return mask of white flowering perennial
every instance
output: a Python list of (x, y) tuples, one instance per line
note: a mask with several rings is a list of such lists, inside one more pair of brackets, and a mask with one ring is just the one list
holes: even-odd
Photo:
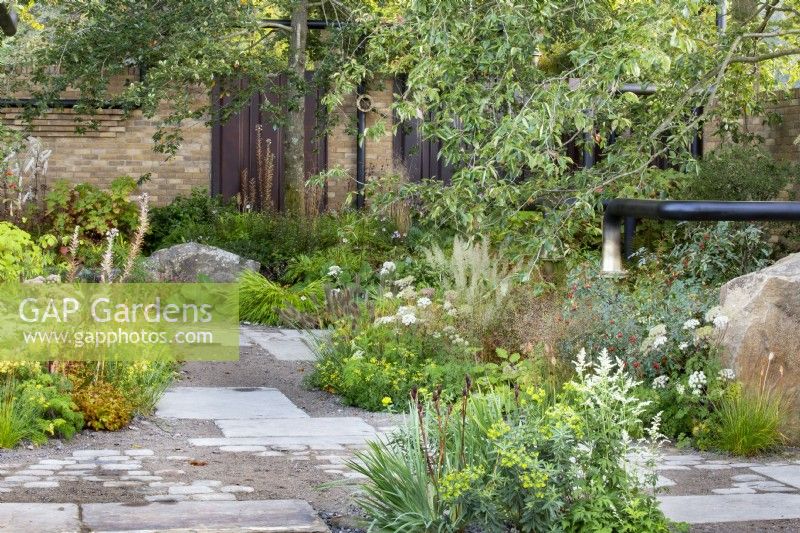
[(400, 320), (404, 325), (409, 326), (415, 324), (417, 321), (416, 315), (410, 313), (409, 314), (405, 314), (400, 316)]
[(678, 350), (685, 351), (689, 346), (689, 342), (681, 342), (678, 347), (680, 349)]
[(680, 383), (676, 383), (675, 387), (677, 392), (679, 395), (683, 395), (685, 393), (685, 389), (684, 385)]
[(334, 278), (338, 278), (341, 273), (342, 273), (342, 268), (337, 265), (333, 265), (329, 267), (327, 275)]
[(429, 307), (432, 303), (431, 299), (427, 297), (420, 297), (417, 301), (417, 307), (421, 308), (425, 308)]
[(693, 319), (686, 320), (683, 325), (683, 330), (693, 330), (699, 326), (701, 322), (697, 319), (691, 318)]
[(656, 349), (660, 347), (665, 345), (667, 342), (667, 337), (663, 335), (658, 335), (653, 341), (652, 345), (653, 349)]
[(660, 375), (653, 380), (652, 385), (652, 389), (666, 389), (669, 379), (669, 377), (665, 375)]
[(720, 379), (731, 381), (735, 379), (736, 376), (734, 370), (730, 368), (724, 368), (719, 371), (718, 375)]
[(387, 261), (383, 263), (383, 264), (379, 273), (380, 277), (385, 277), (393, 274), (396, 270), (396, 264), (391, 261)]
[(694, 371), (689, 377), (688, 381), (688, 385), (691, 390), (691, 393), (696, 396), (700, 396), (707, 382), (707, 379), (703, 371)]
[(727, 326), (729, 319), (727, 316), (723, 315), (718, 315), (713, 319), (713, 323), (716, 328), (721, 329)]

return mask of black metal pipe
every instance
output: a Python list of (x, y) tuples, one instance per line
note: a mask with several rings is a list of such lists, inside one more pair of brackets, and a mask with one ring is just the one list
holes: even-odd
[(637, 219), (633, 216), (626, 216), (624, 219), (624, 255), (625, 259), (630, 259), (634, 252), (634, 242)]
[[(365, 204), (364, 189), (366, 181), (366, 148), (364, 136), (366, 128), (366, 113), (356, 104), (357, 119), (356, 154), (356, 207), (359, 209), (363, 208)], [(365, 94), (365, 87), (362, 82), (358, 87), (357, 92), (358, 94), (356, 102), (358, 102), (358, 96)]]
[[(694, 201), (614, 199), (604, 204), (603, 229), (602, 271), (606, 273), (620, 274), (624, 272), (622, 265), (621, 228), (623, 219), (638, 218), (661, 220), (706, 221), (800, 221), (800, 202), (782, 201), (759, 202), (755, 201)], [(626, 242), (628, 239), (628, 230), (626, 226)], [(632, 231), (629, 239), (633, 241)]]

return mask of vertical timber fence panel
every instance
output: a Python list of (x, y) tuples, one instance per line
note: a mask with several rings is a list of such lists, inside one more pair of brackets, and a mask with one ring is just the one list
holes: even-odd
[[(257, 175), (257, 126), (261, 126), (261, 138), (263, 143), (268, 142), (273, 156), (273, 178), (271, 196), (272, 205), (281, 211), (284, 207), (283, 190), (284, 168), (284, 128), (277, 126), (279, 118), (261, 110), (265, 101), (279, 106), (281, 89), (286, 85), (286, 78), (280, 75), (273, 84), (254, 94), (242, 109), (225, 122), (212, 126), (212, 172), (211, 193), (226, 198), (236, 197), (241, 191), (241, 180), (244, 172), (251, 177)], [(327, 168), (327, 139), (319, 133), (321, 91), (313, 87), (305, 97), (305, 174), (307, 178)], [(230, 97), (220, 95), (218, 88), (212, 95), (214, 105), (217, 110), (221, 107), (230, 103)], [(245, 88), (248, 81), (243, 80), (233, 84), (233, 90)], [(306, 78), (309, 82), (313, 74), (307, 71)]]

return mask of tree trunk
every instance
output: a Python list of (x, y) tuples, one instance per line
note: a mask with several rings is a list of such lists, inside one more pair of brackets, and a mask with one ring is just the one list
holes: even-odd
[(304, 156), (305, 132), (305, 78), (308, 8), (308, 0), (294, 0), (291, 18), (291, 31), (289, 53), (289, 78), (287, 88), (287, 110), (284, 147), (284, 206), (287, 214), (298, 215), (304, 214), (304, 191), (305, 179)]

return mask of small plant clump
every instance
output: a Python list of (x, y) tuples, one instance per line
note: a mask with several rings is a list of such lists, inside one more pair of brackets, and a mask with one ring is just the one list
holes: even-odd
[(134, 408), (122, 392), (112, 384), (105, 382), (96, 382), (81, 386), (74, 395), (74, 401), (84, 416), (86, 425), (92, 429), (99, 430), (116, 431), (128, 425), (133, 416)]

